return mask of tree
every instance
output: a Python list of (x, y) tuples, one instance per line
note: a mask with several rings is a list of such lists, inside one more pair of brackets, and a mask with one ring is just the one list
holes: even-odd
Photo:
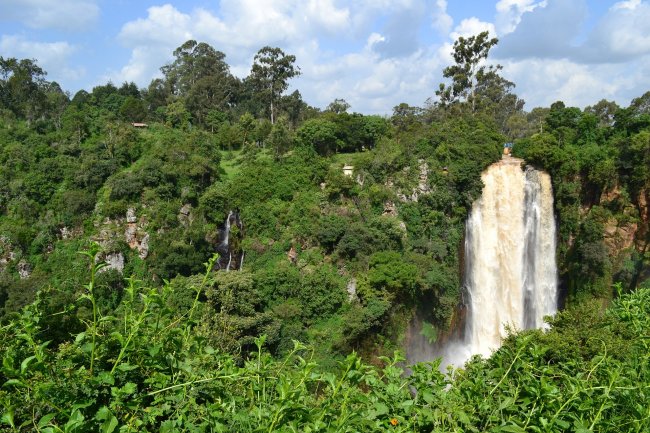
[(182, 100), (177, 100), (167, 105), (166, 111), (166, 121), (167, 125), (176, 128), (184, 129), (188, 127), (190, 123), (191, 116), (183, 104)]
[[(436, 93), (440, 100), (440, 104), (445, 106), (460, 102), (470, 103), (472, 113), (476, 112), (479, 96), (488, 97), (494, 92), (501, 93), (514, 85), (498, 75), (497, 71), (503, 68), (499, 65), (493, 65), (487, 66), (482, 63), (488, 56), (489, 50), (498, 43), (498, 38), (489, 38), (489, 33), (485, 31), (477, 35), (468, 38), (460, 37), (454, 44), (452, 53), (455, 64), (445, 68), (443, 72), (444, 77), (452, 80), (449, 86), (441, 83)], [(501, 99), (493, 94), (491, 99)]]
[(333, 153), (343, 144), (337, 137), (337, 127), (334, 122), (321, 118), (314, 118), (304, 122), (302, 126), (298, 129), (297, 134), (299, 140), (304, 146), (311, 147), (321, 155), (329, 155)]
[(210, 75), (199, 79), (191, 88), (186, 99), (186, 105), (193, 118), (197, 124), (206, 125), (209, 113), (215, 109), (225, 111), (228, 109), (229, 101), (233, 93), (233, 87), (222, 77), (215, 75)]
[(170, 94), (183, 98), (185, 105), (195, 124), (206, 125), (208, 112), (215, 109), (226, 111), (233, 100), (239, 84), (238, 80), (230, 73), (228, 64), (224, 60), (226, 55), (203, 42), (198, 43), (194, 40), (188, 40), (174, 51), (175, 60), (170, 64), (163, 66), (161, 70), (165, 77), (165, 85)]
[(5, 107), (14, 112), (16, 116), (23, 117), (29, 122), (33, 121), (43, 114), (47, 107), (47, 98), (45, 94), (44, 89), (47, 83), (45, 79), (46, 72), (38, 66), (34, 60), (10, 58), (5, 59), (0, 56), (0, 106)]
[(152, 80), (148, 87), (144, 93), (144, 99), (148, 111), (151, 116), (157, 113), (158, 109), (165, 106), (170, 95), (169, 89), (167, 87), (164, 80), (160, 78), (157, 78)]
[(261, 97), (269, 107), (271, 124), (275, 123), (275, 112), (277, 104), (282, 94), (288, 87), (288, 80), (292, 78), (300, 75), (300, 68), (294, 65), (296, 59), (295, 56), (286, 54), (279, 48), (273, 48), (266, 45), (255, 55), (251, 73), (247, 80), (251, 81)]
[(121, 118), (126, 121), (133, 122), (140, 122), (144, 120), (147, 113), (146, 108), (143, 101), (136, 97), (132, 96), (128, 96), (124, 101), (120, 107), (119, 113)]
[(172, 94), (180, 96), (184, 96), (188, 94), (193, 86), (201, 79), (205, 77), (212, 76), (225, 77), (230, 75), (229, 67), (225, 61), (225, 54), (216, 50), (208, 44), (202, 42), (198, 43), (194, 40), (188, 40), (173, 52), (175, 59), (173, 63), (164, 66), (159, 69), (164, 74), (166, 83)]
[(274, 151), (276, 160), (279, 160), (281, 156), (289, 150), (292, 142), (292, 137), (288, 127), (288, 123), (285, 117), (281, 117), (276, 124), (273, 125), (269, 138), (269, 145)]
[(636, 114), (650, 114), (650, 91), (646, 91), (643, 95), (632, 100), (630, 107), (634, 112)]
[(328, 111), (332, 112), (336, 114), (340, 114), (346, 112), (350, 108), (350, 104), (344, 99), (340, 98), (342, 99), (337, 98), (327, 106), (326, 111)]
[(620, 108), (616, 102), (612, 101), (607, 101), (606, 99), (602, 99), (593, 106), (587, 106), (583, 112), (593, 114), (599, 119), (599, 126), (604, 127), (613, 126), (615, 121), (614, 115)]
[(249, 112), (245, 112), (244, 114), (240, 116), (238, 124), (240, 130), (242, 135), (242, 148), (245, 146), (251, 134), (255, 128), (255, 119)]
[(56, 129), (61, 129), (62, 123), (62, 117), (65, 110), (69, 103), (69, 94), (62, 90), (58, 83), (52, 82), (45, 85), (45, 90), (47, 99), (48, 113), (53, 122)]

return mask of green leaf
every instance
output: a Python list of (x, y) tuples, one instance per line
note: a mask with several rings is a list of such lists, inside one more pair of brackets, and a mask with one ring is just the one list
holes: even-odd
[(72, 412), (79, 411), (79, 410), (87, 407), (94, 403), (92, 402), (94, 401), (85, 401), (85, 402), (74, 404), (71, 409)]
[(118, 423), (117, 419), (109, 409), (105, 406), (101, 407), (95, 416), (97, 420), (104, 421), (99, 428), (102, 433), (112, 433), (115, 428), (117, 427)]
[(10, 407), (0, 418), (0, 422), (4, 424), (8, 424), (13, 428), (15, 428), (14, 419), (14, 409)]
[(28, 367), (31, 361), (33, 361), (37, 357), (34, 355), (28, 357), (21, 362), (20, 370), (21, 374), (24, 374)]
[(82, 413), (77, 409), (74, 408), (68, 421), (64, 426), (64, 432), (68, 433), (69, 432), (73, 432), (79, 425), (83, 423), (84, 417)]
[(138, 366), (134, 366), (127, 363), (122, 363), (118, 365), (117, 369), (123, 372), (131, 371), (138, 368), (136, 367)]
[(385, 404), (380, 402), (376, 402), (374, 406), (374, 412), (376, 416), (387, 414), (389, 410), (388, 406)]
[(501, 433), (502, 432), (511, 433), (526, 433), (526, 430), (521, 427), (517, 425), (508, 425), (500, 428)]
[(554, 422), (562, 429), (567, 429), (570, 427), (570, 423), (566, 421), (559, 419)]
[(431, 392), (425, 391), (423, 392), (422, 393), (422, 397), (423, 399), (426, 403), (431, 404), (433, 403), (435, 399), (433, 394)]
[(124, 346), (124, 338), (120, 332), (115, 331), (110, 333), (110, 336), (116, 339), (120, 344), (120, 346)]
[(514, 403), (514, 399), (512, 397), (508, 397), (503, 400), (503, 401), (499, 406), (499, 410), (502, 410), (510, 406)]
[(132, 394), (137, 391), (137, 387), (136, 383), (128, 382), (119, 391), (125, 395), (129, 395)]
[[(151, 357), (156, 357), (162, 348), (162, 345), (160, 344), (155, 344), (157, 345), (150, 346), (148, 352)], [(206, 347), (206, 353), (211, 354), (210, 351), (209, 353)]]
[(461, 423), (465, 425), (469, 425), (470, 424), (470, 420), (466, 413), (460, 411), (456, 414), (458, 418), (458, 419)]
[(26, 386), (25, 383), (17, 379), (10, 379), (6, 381), (2, 386), (3, 387), (10, 385), (18, 387), (22, 387)]
[(113, 375), (109, 372), (105, 371), (103, 371), (98, 374), (98, 378), (101, 384), (114, 385), (115, 383), (115, 379)]
[(47, 426), (50, 422), (55, 416), (55, 414), (53, 413), (49, 413), (40, 418), (40, 419), (37, 424), (38, 428), (42, 429)]

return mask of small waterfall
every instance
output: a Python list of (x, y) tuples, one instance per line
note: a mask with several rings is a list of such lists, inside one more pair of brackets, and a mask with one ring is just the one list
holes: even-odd
[(233, 215), (233, 211), (231, 209), (228, 214), (225, 221), (224, 226), (224, 235), (223, 239), (221, 243), (221, 246), (226, 247), (229, 245), (229, 240), (231, 225), (231, 219)]
[(241, 270), (243, 263), (243, 251), (241, 248), (241, 240), (243, 232), (243, 225), (238, 211), (230, 210), (227, 215), (219, 234), (219, 240), (216, 249), (220, 256), (218, 262), (218, 269), (229, 271), (230, 269)]
[[(466, 223), (464, 283), (463, 291), (465, 300), (466, 316), (454, 337), (428, 350), (428, 354), (443, 357), (443, 366), (450, 364), (461, 365), (474, 354), (488, 356), (500, 346), (502, 339), (507, 335), (506, 326), (518, 330), (543, 327), (543, 316), (555, 314), (557, 307), (557, 271), (555, 258), (556, 240), (551, 181), (549, 175), (531, 168), (521, 169), (522, 160), (508, 157), (488, 168), (482, 175), (484, 186), (481, 198), (475, 202)], [(409, 360), (418, 361), (425, 359), (422, 353), (409, 353)], [(413, 337), (410, 349), (422, 344)]]

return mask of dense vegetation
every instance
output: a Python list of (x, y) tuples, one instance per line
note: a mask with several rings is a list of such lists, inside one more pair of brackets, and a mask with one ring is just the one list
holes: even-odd
[[(211, 273), (211, 261), (204, 278), (192, 287), (197, 297), (181, 314), (171, 302), (174, 287), (148, 288), (132, 278), (114, 315), (102, 315), (95, 294), (94, 278), (100, 266), (92, 264), (90, 281), (77, 305), (90, 309), (85, 327), (69, 341), (56, 347), (43, 339), (43, 298), (22, 311), (19, 317), (0, 329), (0, 345), (2, 357), (0, 400), (3, 410), (2, 422), (9, 431), (73, 432), (207, 431), (272, 432), (357, 431), (506, 432), (646, 432), (650, 426), (650, 289), (643, 289), (618, 299), (604, 315), (596, 304), (558, 314), (549, 332), (529, 331), (509, 338), (489, 360), (474, 359), (451, 377), (438, 372), (438, 362), (417, 364), (406, 378), (400, 356), (381, 358), (381, 367), (366, 364), (354, 353), (328, 369), (316, 362), (313, 349), (297, 342), (278, 360), (267, 353), (264, 335), (254, 340), (255, 349), (243, 364), (210, 344), (216, 334), (227, 330), (230, 322), (211, 304), (197, 301), (202, 291), (213, 293), (238, 278), (236, 273)], [(87, 254), (94, 264), (92, 251)]]
[[(448, 81), (423, 108), (400, 104), (386, 117), (348, 113), (349, 104), (337, 98), (323, 111), (305, 103), (297, 90), (287, 96), (288, 81), (300, 73), (294, 57), (270, 46), (259, 50), (249, 76), (242, 80), (231, 75), (224, 54), (204, 43), (189, 40), (174, 52), (174, 59), (145, 90), (131, 83), (101, 85), (70, 97), (31, 60), (0, 59), (0, 324), (3, 364), (0, 376), (1, 425), (38, 431), (139, 430), (272, 431), (360, 430), (509, 431), (580, 431), (611, 431), (613, 425), (640, 432), (648, 427), (648, 364), (646, 340), (632, 341), (647, 334), (647, 289), (616, 302), (611, 313), (602, 316), (592, 300), (608, 303), (618, 294), (649, 286), (650, 91), (625, 108), (604, 100), (583, 110), (559, 103), (525, 112), (512, 84), (482, 62), (495, 42), (485, 33), (454, 44), (454, 64), (443, 72)], [(418, 366), (407, 380), (392, 353), (400, 348), (408, 321), (417, 314), (443, 333), (453, 325), (461, 297), (462, 243), (465, 217), (482, 188), (480, 173), (500, 156), (505, 141), (514, 141), (515, 153), (552, 174), (560, 232), (558, 259), (569, 310), (555, 319), (553, 332), (515, 335), (488, 361), (476, 360), (451, 380), (438, 374), (435, 366)], [(226, 217), (236, 210), (244, 225), (232, 228), (229, 239), (244, 256), (240, 271), (221, 271), (213, 253), (223, 241)], [(351, 176), (342, 172), (345, 165), (353, 166)], [(90, 262), (77, 252), (88, 251)]]

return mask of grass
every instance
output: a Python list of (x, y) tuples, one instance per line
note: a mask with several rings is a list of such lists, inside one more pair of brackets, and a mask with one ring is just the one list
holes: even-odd
[(223, 151), (220, 166), (224, 171), (224, 179), (228, 180), (232, 179), (240, 170), (239, 163), (240, 165), (239, 158), (242, 150), (232, 150), (230, 151)]

